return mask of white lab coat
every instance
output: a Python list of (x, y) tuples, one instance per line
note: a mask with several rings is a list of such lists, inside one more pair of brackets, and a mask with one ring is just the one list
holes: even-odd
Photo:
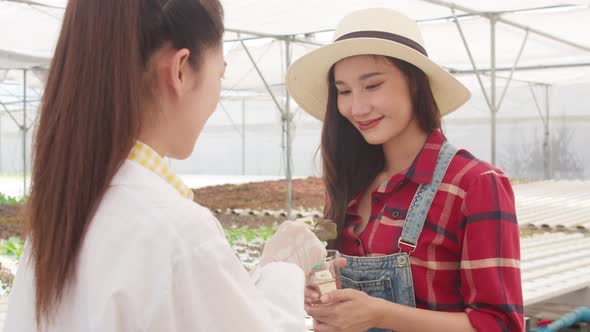
[[(183, 197), (160, 177), (134, 162), (125, 161), (113, 180), (90, 225), (81, 250), (78, 265), (72, 285), (67, 291), (50, 328), (44, 331), (68, 332), (143, 331), (150, 332), (201, 331), (206, 332), (225, 331), (295, 331), (300, 332), (305, 330), (303, 302), (304, 278), (302, 270), (292, 263), (272, 263), (250, 275), (243, 267), (227, 242), (220, 224), (209, 210)], [(35, 292), (32, 265), (27, 262), (30, 249), (26, 248), (18, 270), (10, 297), (5, 332), (36, 332), (34, 316)]]

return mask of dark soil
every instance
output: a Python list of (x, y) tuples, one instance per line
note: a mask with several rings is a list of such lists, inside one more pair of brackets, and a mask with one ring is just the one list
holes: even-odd
[[(282, 180), (235, 185), (227, 185), (208, 187), (195, 190), (195, 200), (213, 211), (218, 210), (222, 213), (214, 213), (224, 227), (228, 228), (246, 226), (254, 228), (261, 226), (271, 226), (276, 222), (280, 223), (284, 221), (285, 217), (244, 215), (229, 214), (225, 212), (229, 209), (279, 210), (286, 210), (286, 181)], [(292, 195), (293, 201), (292, 208), (296, 210), (303, 209), (307, 210), (314, 209), (322, 211), (324, 198), (324, 185), (320, 178), (293, 179)], [(23, 225), (20, 206), (0, 205), (0, 239), (5, 239), (14, 236), (23, 236)]]
[[(224, 211), (228, 208), (246, 208), (258, 210), (286, 210), (286, 196), (287, 186), (285, 180), (280, 180), (236, 185), (227, 185), (208, 187), (195, 190), (195, 200), (201, 204), (212, 209), (220, 209)], [(324, 186), (322, 180), (318, 178), (293, 179), (292, 188), (292, 209), (314, 209), (322, 210), (324, 201)]]
[(0, 205), (0, 239), (4, 239), (9, 238), (13, 236), (18, 236), (22, 238), (23, 232), (24, 231), (20, 206), (16, 206)]

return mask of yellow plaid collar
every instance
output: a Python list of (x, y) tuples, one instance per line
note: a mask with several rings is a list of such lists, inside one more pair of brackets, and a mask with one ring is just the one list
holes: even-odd
[(192, 200), (194, 199), (194, 195), (191, 189), (187, 187), (179, 177), (170, 169), (168, 165), (157, 152), (147, 145), (137, 140), (127, 159), (136, 162), (159, 176), (172, 186), (183, 196)]

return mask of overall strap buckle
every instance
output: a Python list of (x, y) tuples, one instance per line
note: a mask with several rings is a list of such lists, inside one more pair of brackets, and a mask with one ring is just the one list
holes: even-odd
[(401, 237), (400, 238), (398, 241), (399, 254), (403, 252), (402, 245), (407, 246), (405, 247), (410, 247), (411, 249), (408, 253), (408, 255), (412, 254), (416, 249), (416, 244), (409, 243), (405, 241), (403, 241)]

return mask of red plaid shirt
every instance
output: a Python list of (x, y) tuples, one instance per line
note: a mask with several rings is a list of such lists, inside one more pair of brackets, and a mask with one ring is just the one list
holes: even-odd
[[(519, 231), (516, 218), (514, 196), (509, 180), (500, 170), (474, 157), (467, 151), (461, 149), (453, 158), (440, 186), (429, 211), (415, 251), (411, 255), (411, 262), (417, 307), (431, 310), (467, 313), (471, 323), (478, 331), (523, 331), (523, 305), (521, 285)], [(354, 234), (353, 228), (361, 222), (358, 212), (358, 201), (362, 193), (350, 202), (347, 212), (347, 224), (342, 234), (342, 253), (353, 256), (373, 256), (393, 254), (399, 251), (397, 244), (408, 208), (420, 184), (431, 182), (437, 158), (445, 138), (439, 130), (431, 134), (410, 168), (403, 174), (396, 174), (371, 194), (372, 206), (369, 223), (359, 236)]]

